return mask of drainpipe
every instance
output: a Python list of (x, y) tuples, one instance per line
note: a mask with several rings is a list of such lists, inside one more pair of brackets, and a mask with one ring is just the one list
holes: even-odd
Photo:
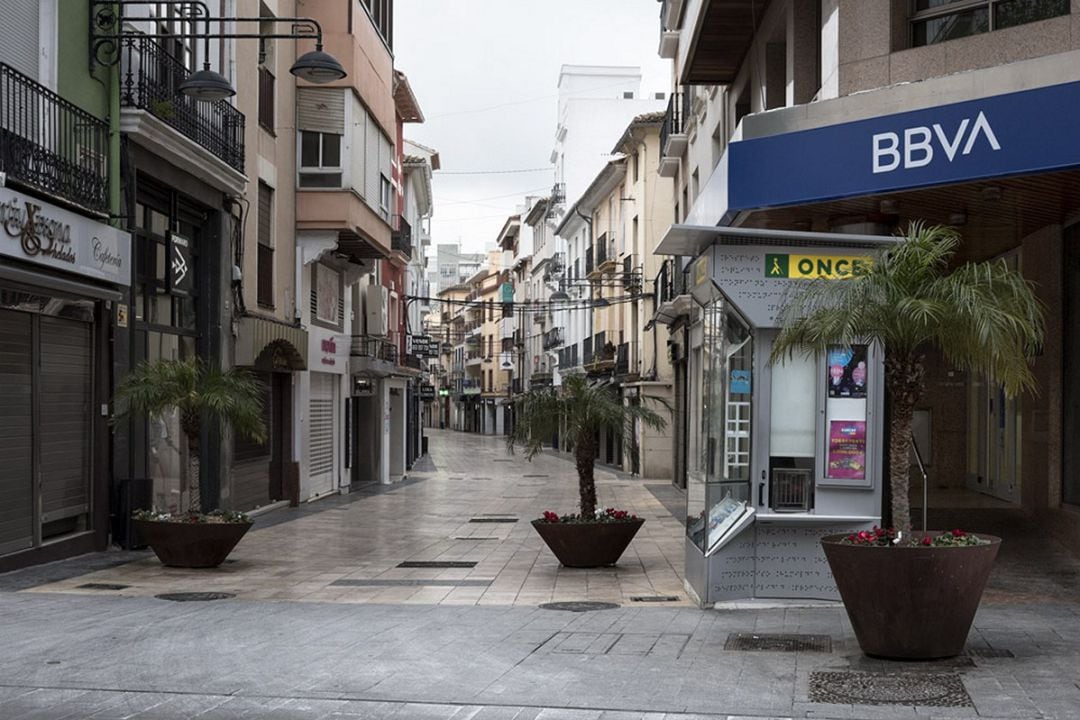
[[(588, 225), (588, 237), (589, 247), (592, 247), (593, 237), (593, 223), (591, 218), (583, 214), (577, 206), (574, 206), (574, 212)], [(588, 320), (588, 337), (591, 339), (593, 335), (593, 313), (590, 311), (587, 316)], [(590, 302), (591, 300), (591, 289), (590, 291)]]
[(120, 117), (120, 63), (109, 66), (108, 98), (109, 136), (109, 208), (112, 224), (118, 227), (124, 227), (119, 216), (121, 211), (121, 180), (120, 176), (121, 152)]

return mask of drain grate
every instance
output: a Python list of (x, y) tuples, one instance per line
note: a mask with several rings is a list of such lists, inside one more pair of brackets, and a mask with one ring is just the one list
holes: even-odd
[(828, 653), (832, 652), (831, 637), (826, 635), (730, 633), (725, 643), (724, 650), (729, 651), (805, 652), (821, 652)]
[(499, 540), (499, 538), (494, 536), (475, 536), (453, 535), (449, 538), (453, 540), (470, 541), (492, 541)]
[(552, 602), (539, 605), (540, 609), (573, 612), (579, 613), (619, 608), (619, 604), (607, 602), (579, 601), (566, 601), (564, 602)]
[(1015, 656), (1013, 652), (1007, 649), (1000, 649), (988, 647), (968, 647), (964, 653), (970, 657), (974, 657), (986, 659), (1005, 658), (1014, 658)]
[(547, 478), (550, 476), (547, 474), (525, 474), (521, 477), (526, 478)]
[(514, 523), (518, 522), (518, 518), (500, 517), (474, 517), (469, 520), (470, 523)]
[(964, 687), (959, 675), (942, 673), (878, 673), (856, 672), (812, 672), (810, 677), (809, 698), (811, 702), (841, 704), (926, 706), (941, 707), (974, 707), (971, 699)]
[(116, 583), (104, 583), (92, 582), (77, 586), (77, 589), (104, 590), (114, 591), (126, 589), (130, 587), (129, 585)]
[(629, 599), (633, 602), (655, 603), (668, 602), (676, 602), (680, 600), (679, 596), (669, 595), (665, 595), (661, 596), (633, 596)]
[(460, 580), (448, 579), (341, 579), (330, 583), (331, 586), (346, 587), (424, 587), (428, 586), (435, 587), (487, 587), (494, 583), (494, 579), (464, 579)]
[(512, 459), (511, 459), (494, 459), (493, 462), (507, 463), (511, 463), (516, 461)]
[(472, 568), (476, 566), (477, 562), (473, 561), (405, 561), (398, 564), (396, 568), (414, 568), (437, 569)]
[(218, 592), (180, 592), (176, 593), (168, 593), (155, 595), (155, 598), (165, 600), (177, 602), (187, 602), (210, 601), (234, 598), (236, 596), (232, 593)]

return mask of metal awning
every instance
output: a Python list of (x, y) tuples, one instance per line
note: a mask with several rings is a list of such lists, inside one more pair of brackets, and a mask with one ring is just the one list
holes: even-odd
[(670, 226), (655, 250), (654, 254), (696, 257), (707, 248), (715, 244), (793, 245), (815, 247), (859, 247), (874, 248), (895, 243), (896, 237), (889, 236), (769, 229), (675, 224)]
[(239, 318), (236, 345), (235, 365), (247, 367), (256, 367), (262, 370), (295, 371), (307, 370), (308, 348), (308, 332), (302, 328), (271, 319), (249, 315)]

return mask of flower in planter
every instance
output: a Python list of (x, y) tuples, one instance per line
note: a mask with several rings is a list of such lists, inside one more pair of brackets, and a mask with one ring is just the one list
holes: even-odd
[(612, 508), (597, 510), (593, 516), (587, 516), (579, 514), (567, 514), (561, 516), (552, 511), (544, 511), (538, 522), (545, 523), (602, 523), (633, 522), (639, 519), (637, 515), (625, 510), (619, 510)]
[(927, 535), (918, 540), (910, 537), (905, 538), (893, 528), (884, 529), (875, 526), (870, 530), (865, 530), (850, 534), (841, 541), (845, 544), (865, 546), (895, 546), (949, 547), (982, 545), (989, 542), (960, 529), (956, 529), (936, 536)]
[(207, 513), (191, 512), (175, 514), (154, 509), (152, 510), (138, 510), (133, 513), (133, 519), (152, 522), (163, 522), (197, 524), (251, 524), (251, 520), (245, 513), (225, 510), (217, 510)]

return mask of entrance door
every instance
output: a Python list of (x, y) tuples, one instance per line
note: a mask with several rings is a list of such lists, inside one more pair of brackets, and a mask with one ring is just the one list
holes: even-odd
[(309, 413), (309, 446), (310, 450), (309, 473), (309, 496), (321, 495), (333, 491), (335, 486), (335, 444), (336, 434), (334, 418), (336, 403), (336, 376), (330, 374), (311, 372), (310, 408)]
[(1019, 400), (1007, 398), (1002, 386), (989, 382), (984, 378), (969, 381), (969, 465), (968, 488), (1011, 502), (1020, 502), (1020, 413)]
[(33, 498), (33, 441), (32, 436), (34, 425), (32, 406), (32, 327), (30, 314), (0, 309), (0, 467), (4, 468), (0, 475), (0, 551), (0, 555), (30, 548), (34, 543)]

